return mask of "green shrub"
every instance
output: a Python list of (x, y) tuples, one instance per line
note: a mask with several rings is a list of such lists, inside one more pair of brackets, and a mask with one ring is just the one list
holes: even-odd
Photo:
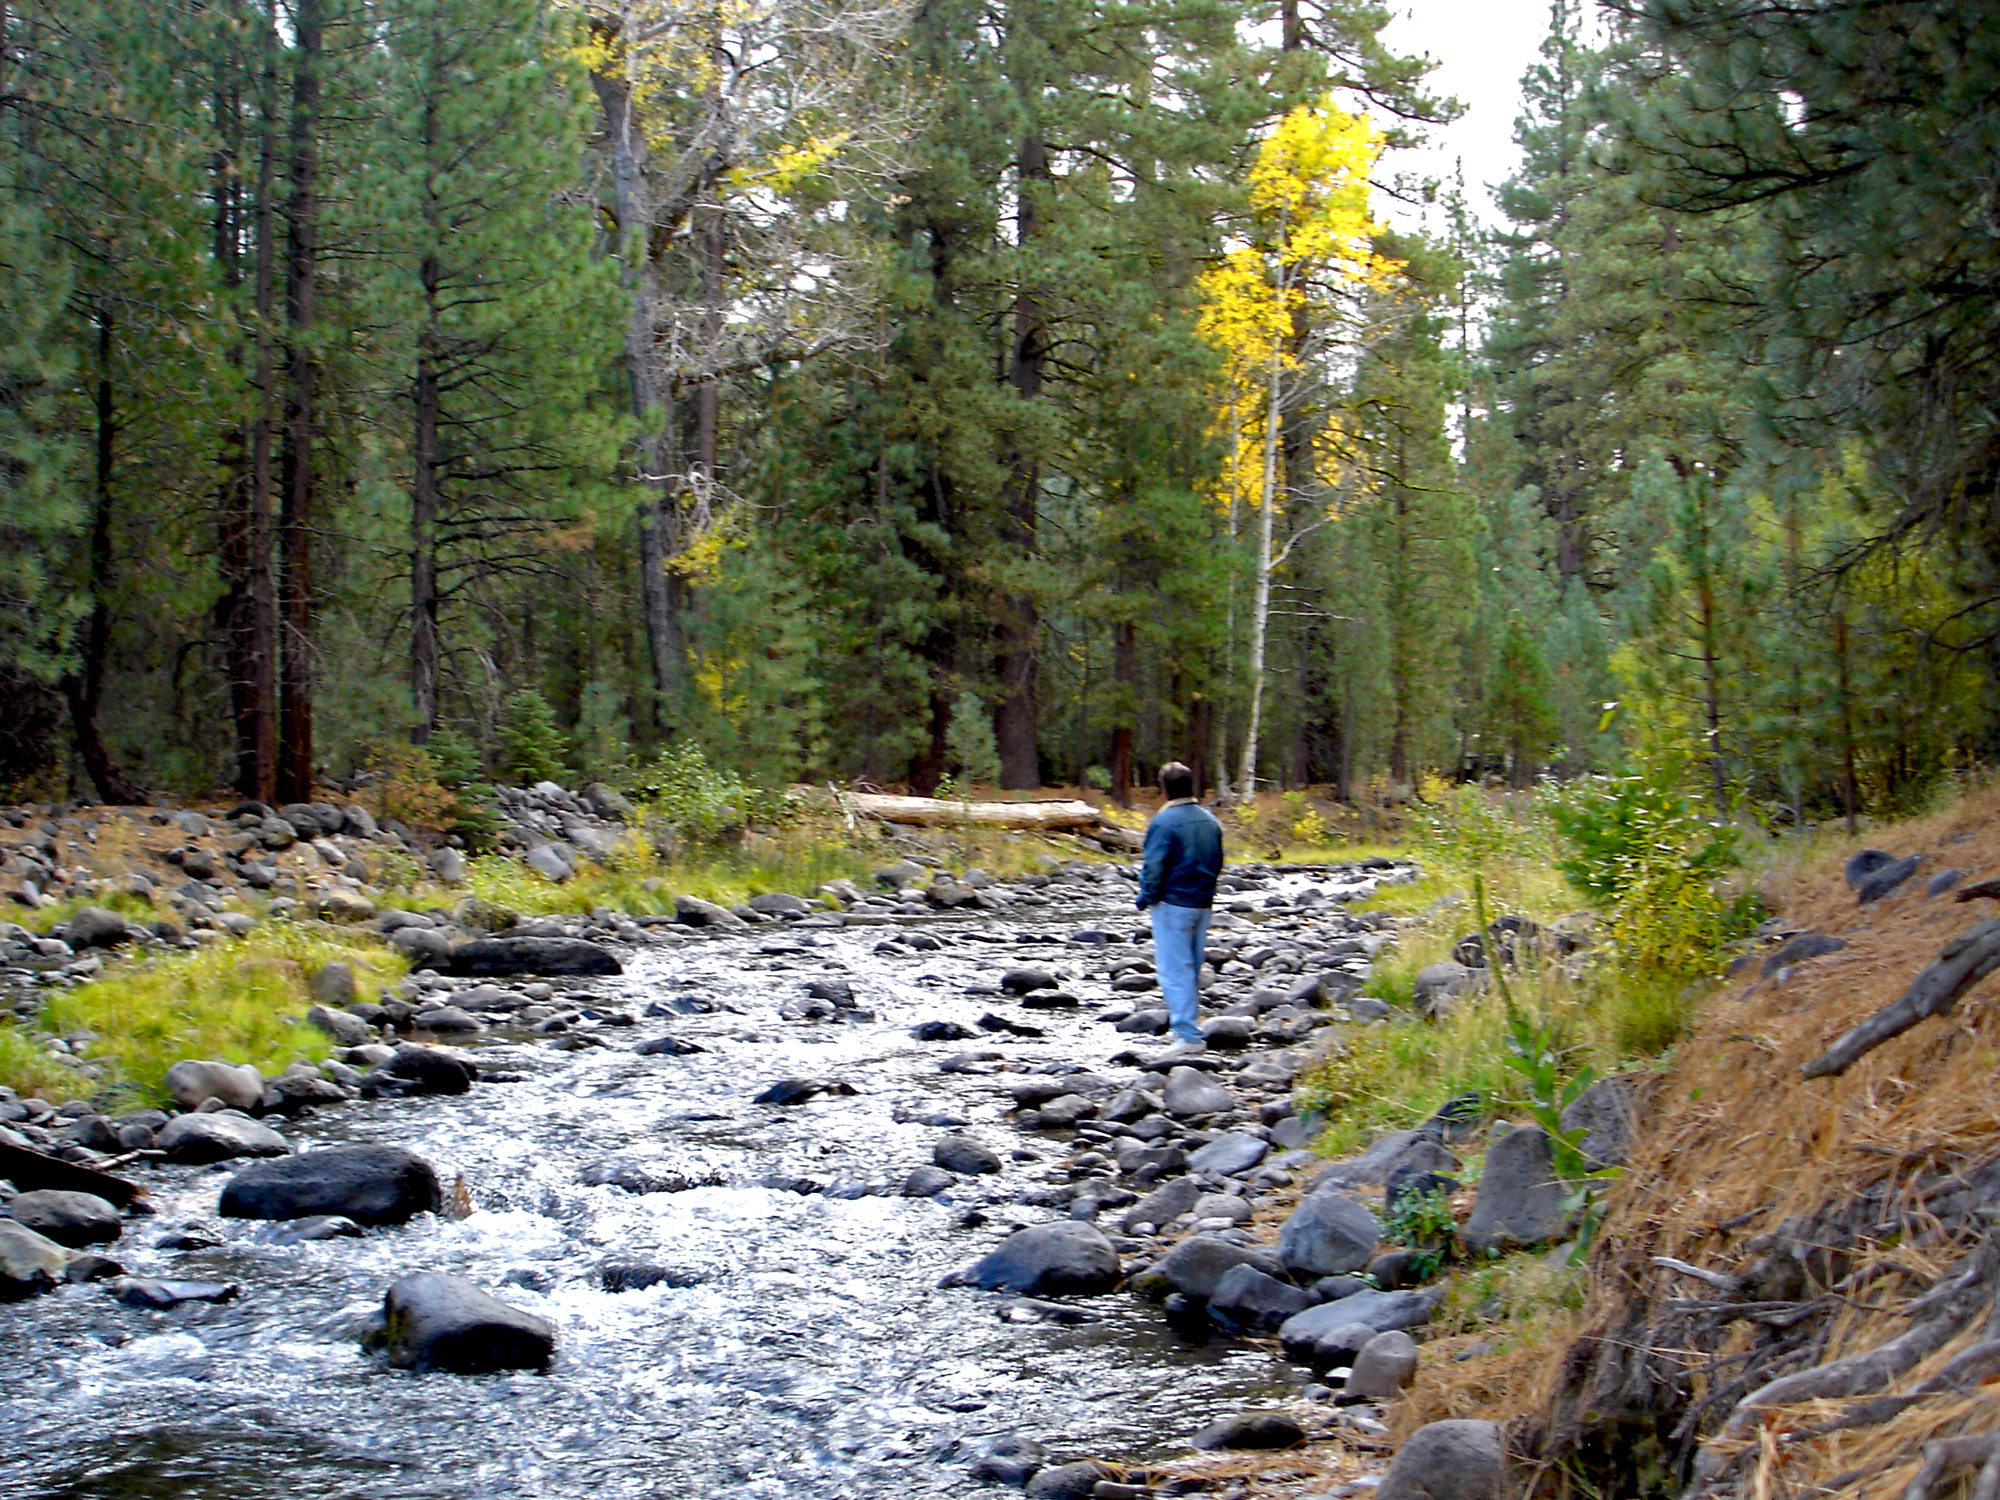
[(570, 773), (568, 762), (569, 747), (547, 700), (534, 688), (523, 688), (511, 694), (503, 705), (500, 729), (501, 739), (498, 768), (504, 776), (520, 784), (566, 779)]
[(711, 766), (700, 746), (689, 740), (663, 750), (652, 762), (634, 774), (630, 791), (641, 805), (648, 824), (658, 821), (692, 844), (714, 844), (754, 823), (777, 824), (789, 821), (796, 811), (786, 793), (755, 788), (728, 770)]
[(960, 695), (953, 705), (947, 727), (947, 751), (962, 783), (983, 782), (990, 784), (999, 781), (1000, 764), (991, 711), (983, 700), (975, 694), (968, 692)]

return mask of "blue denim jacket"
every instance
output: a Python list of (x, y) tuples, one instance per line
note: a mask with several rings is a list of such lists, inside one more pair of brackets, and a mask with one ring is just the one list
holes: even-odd
[(1203, 910), (1212, 907), (1223, 859), (1221, 825), (1210, 812), (1193, 803), (1164, 807), (1148, 824), (1143, 847), (1143, 862), (1136, 904), (1141, 910), (1155, 903)]

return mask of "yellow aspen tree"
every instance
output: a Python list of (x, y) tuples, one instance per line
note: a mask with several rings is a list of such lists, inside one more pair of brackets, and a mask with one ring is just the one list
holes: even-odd
[(1332, 517), (1327, 508), (1275, 545), (1275, 518), (1281, 502), (1321, 476), (1282, 473), (1280, 428), (1314, 393), (1325, 391), (1328, 355), (1359, 340), (1359, 293), (1386, 285), (1398, 267), (1373, 248), (1383, 227), (1371, 214), (1369, 175), (1383, 147), (1383, 136), (1366, 117), (1342, 110), (1329, 99), (1288, 112), (1262, 144), (1249, 177), (1250, 234), (1201, 277), (1200, 333), (1221, 355), (1222, 369), (1215, 426), (1228, 445), (1216, 499), (1233, 516), (1240, 505), (1255, 514), (1256, 555), (1247, 670), (1249, 709), (1236, 789), (1246, 797), (1253, 791), (1258, 751), (1273, 578), (1300, 540)]

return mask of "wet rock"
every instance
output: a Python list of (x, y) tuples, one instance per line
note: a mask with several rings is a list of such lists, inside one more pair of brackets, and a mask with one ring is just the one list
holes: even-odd
[(384, 1145), (348, 1145), (316, 1150), (252, 1166), (235, 1175), (222, 1191), (218, 1212), (227, 1217), (264, 1220), (295, 1220), (336, 1214), (366, 1227), (406, 1223), (418, 1213), (440, 1211), (443, 1199), (439, 1177), (429, 1162), (404, 1148)]
[(682, 925), (700, 928), (725, 929), (742, 929), (748, 925), (742, 917), (719, 905), (691, 895), (681, 894), (675, 896), (675, 917)]
[(1022, 1434), (1009, 1433), (998, 1435), (986, 1441), (969, 1466), (970, 1477), (992, 1483), (1023, 1485), (1046, 1463), (1049, 1453), (1043, 1444)]
[(553, 1357), (556, 1331), (548, 1321), (510, 1306), (464, 1279), (430, 1271), (407, 1275), (393, 1284), (385, 1295), (382, 1328), (373, 1341), (385, 1351), (389, 1364), (419, 1372), (482, 1373), (505, 1369), (545, 1370)]
[(290, 1154), (292, 1147), (277, 1131), (233, 1110), (181, 1115), (172, 1120), (156, 1134), (157, 1145), (169, 1161), (184, 1164), (206, 1164), (243, 1157), (276, 1157)]
[(1025, 1500), (1090, 1500), (1098, 1483), (1118, 1481), (1121, 1471), (1109, 1464), (1100, 1461), (1089, 1460), (1080, 1462), (1041, 1468), (1024, 1485)]
[(1344, 1394), (1354, 1398), (1378, 1401), (1396, 1400), (1413, 1380), (1419, 1363), (1418, 1345), (1405, 1331), (1393, 1330), (1376, 1335), (1357, 1351)]
[(683, 1288), (698, 1285), (709, 1279), (704, 1272), (669, 1267), (651, 1262), (609, 1262), (600, 1267), (599, 1280), (604, 1291), (614, 1294), (640, 1290), (662, 1285), (672, 1288)]
[(817, 979), (806, 983), (805, 992), (808, 998), (827, 1002), (840, 1006), (851, 1006), (855, 999), (851, 982), (839, 979)]
[(925, 1164), (914, 1168), (905, 1179), (900, 1189), (900, 1196), (917, 1198), (934, 1196), (954, 1186), (957, 1180), (951, 1172), (940, 1166)]
[(1461, 1234), (1468, 1251), (1474, 1256), (1553, 1243), (1562, 1236), (1567, 1220), (1564, 1185), (1555, 1177), (1551, 1145), (1540, 1125), (1520, 1125), (1498, 1138), (1489, 1149), (1474, 1206)]
[(678, 1056), (704, 1053), (708, 1050), (696, 1043), (675, 1036), (663, 1036), (642, 1042), (634, 1050), (637, 1055), (655, 1055)]
[(933, 1149), (933, 1161), (936, 1166), (960, 1175), (993, 1175), (1001, 1172), (1002, 1164), (997, 1154), (976, 1139), (963, 1135), (951, 1135), (937, 1142)]
[(1382, 1235), (1380, 1223), (1357, 1200), (1323, 1189), (1308, 1194), (1298, 1205), (1280, 1231), (1276, 1254), (1286, 1269), (1317, 1276), (1346, 1273), (1364, 1268), (1374, 1256)]
[(1205, 1427), (1191, 1438), (1191, 1446), (1201, 1450), (1274, 1450), (1292, 1447), (1304, 1442), (1305, 1434), (1298, 1422), (1287, 1414), (1276, 1412), (1242, 1412), (1226, 1417)]
[(1230, 1177), (1248, 1171), (1264, 1159), (1270, 1147), (1262, 1138), (1245, 1132), (1228, 1132), (1192, 1153), (1188, 1160), (1189, 1170), (1197, 1172), (1208, 1172)]
[(1320, 1369), (1347, 1363), (1377, 1333), (1420, 1326), (1429, 1322), (1443, 1294), (1436, 1289), (1387, 1292), (1365, 1291), (1311, 1307), (1287, 1320), (1277, 1331), (1286, 1356)]
[(1150, 1269), (1134, 1277), (1133, 1288), (1147, 1296), (1161, 1297), (1171, 1290), (1198, 1300), (1209, 1300), (1229, 1271), (1244, 1265), (1274, 1277), (1284, 1274), (1282, 1266), (1262, 1250), (1241, 1246), (1209, 1234), (1195, 1234), (1183, 1240)]
[(1248, 1262), (1231, 1267), (1216, 1283), (1207, 1303), (1210, 1320), (1232, 1330), (1271, 1330), (1315, 1304), (1313, 1296)]
[(81, 1253), (73, 1256), (63, 1274), (65, 1282), (73, 1285), (108, 1280), (125, 1275), (125, 1267), (115, 1260), (96, 1253)]
[(1184, 1065), (1173, 1067), (1162, 1093), (1162, 1103), (1167, 1114), (1184, 1119), (1225, 1111), (1234, 1107), (1234, 1097), (1228, 1089), (1209, 1080), (1201, 1071)]
[(466, 1059), (441, 1049), (405, 1043), (394, 1054), (364, 1076), (364, 1088), (375, 1092), (406, 1096), (429, 1095), (460, 1095), (469, 1092), (479, 1075), (476, 1065)]
[(684, 1174), (677, 1171), (657, 1169), (644, 1164), (616, 1158), (587, 1165), (579, 1173), (579, 1181), (588, 1186), (611, 1186), (632, 1194), (675, 1193), (687, 1190), (695, 1184)]
[(563, 937), (513, 936), (476, 939), (451, 948), (443, 971), (463, 978), (523, 974), (558, 976), (608, 975), (622, 973), (622, 964), (608, 949), (582, 939)]
[(62, 1280), (71, 1257), (66, 1249), (33, 1230), (9, 1220), (0, 1220), (0, 1302), (15, 1302), (53, 1290)]
[(188, 1303), (220, 1304), (235, 1300), (242, 1290), (238, 1284), (201, 1281), (144, 1279), (124, 1276), (110, 1282), (108, 1289), (115, 1300), (127, 1307), (155, 1310), (166, 1310)]
[(459, 1006), (444, 1005), (421, 1010), (410, 1020), (411, 1029), (436, 1035), (473, 1034), (484, 1030), (484, 1024)]
[(258, 1108), (264, 1093), (264, 1079), (255, 1067), (210, 1060), (183, 1060), (169, 1068), (164, 1076), (163, 1085), (183, 1110), (194, 1110), (210, 1099), (218, 1100), (225, 1107), (242, 1110)]
[(253, 1233), (252, 1237), (257, 1243), (280, 1247), (309, 1243), (318, 1243), (340, 1238), (359, 1238), (365, 1235), (363, 1227), (350, 1218), (338, 1215), (315, 1215), (307, 1217), (266, 1224)]
[(918, 1041), (955, 1041), (969, 1039), (977, 1035), (972, 1029), (953, 1021), (933, 1019), (919, 1023), (911, 1027), (911, 1035)]
[(1021, 996), (1020, 1002), (1025, 1009), (1046, 1011), (1073, 1010), (1080, 1008), (1081, 1002), (1077, 996), (1061, 990), (1036, 990)]
[(1000, 988), (1010, 995), (1021, 996), (1039, 990), (1058, 988), (1057, 976), (1047, 970), (1033, 967), (1021, 967), (1007, 971), (1000, 980)]
[(947, 1277), (942, 1286), (964, 1285), (1028, 1295), (1086, 1295), (1112, 1290), (1121, 1276), (1117, 1252), (1102, 1232), (1089, 1223), (1065, 1220), (1018, 1230), (985, 1256)]
[(1157, 1036), (1163, 1034), (1168, 1030), (1170, 1023), (1168, 1012), (1163, 1008), (1150, 1008), (1136, 1011), (1114, 1023), (1114, 1029), (1122, 1033)]
[(1376, 1500), (1499, 1500), (1505, 1489), (1504, 1450), (1499, 1427), (1492, 1422), (1458, 1419), (1429, 1423), (1414, 1432), (1397, 1453), (1376, 1492)]
[(117, 1207), (101, 1197), (85, 1192), (58, 1190), (39, 1190), (18, 1194), (7, 1203), (5, 1213), (15, 1222), (66, 1248), (77, 1249), (114, 1242), (122, 1235), (122, 1220)]
[(757, 1095), (754, 1102), (782, 1106), (801, 1104), (821, 1094), (836, 1095), (853, 1095), (858, 1091), (845, 1081), (802, 1078), (790, 1078), (776, 1082)]

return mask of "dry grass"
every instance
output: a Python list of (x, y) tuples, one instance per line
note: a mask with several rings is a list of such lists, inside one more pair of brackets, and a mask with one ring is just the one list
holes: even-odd
[[(1911, 1206), (1923, 1176), (2000, 1157), (2000, 976), (1983, 980), (1944, 1019), (1927, 1021), (1864, 1057), (1842, 1077), (1807, 1081), (1801, 1069), (1842, 1033), (1897, 997), (1951, 938), (1994, 914), (1987, 905), (1924, 895), (1926, 878), (1948, 863), (1963, 869), (1968, 881), (2000, 873), (2000, 792), (1988, 789), (1928, 818), (1821, 847), (1776, 881), (1768, 893), (1789, 927), (1833, 933), (1850, 946), (1799, 966), (1781, 988), (1752, 969), (1707, 1005), (1695, 1036), (1680, 1048), (1656, 1096), (1655, 1111), (1624, 1180), (1614, 1190), (1592, 1269), (1594, 1289), (1583, 1318), (1599, 1334), (1621, 1324), (1632, 1304), (1688, 1295), (1693, 1284), (1651, 1261), (1662, 1254), (1727, 1273), (1741, 1268), (1748, 1240), (1782, 1222), (1875, 1189)], [(1826, 1419), (1826, 1402), (1773, 1411), (1762, 1424), (1763, 1457), (1746, 1492), (1772, 1496), (1900, 1494), (1928, 1438), (1991, 1427), (2000, 1413), (1990, 1389), (1927, 1400), (1890, 1424), (1814, 1439), (1786, 1441)], [(1550, 1411), (1560, 1395), (1564, 1350), (1557, 1344), (1531, 1369), (1491, 1382), (1492, 1400), (1480, 1410), (1481, 1377), (1428, 1363), (1411, 1406), (1495, 1417)], [(1869, 844), (1926, 855), (1925, 866), (1896, 896), (1859, 908), (1840, 871), (1847, 855)], [(1871, 1312), (1848, 1310), (1831, 1329), (1826, 1359), (1873, 1347), (1906, 1325), (1894, 1306)], [(1861, 1262), (1900, 1263), (1934, 1276), (1956, 1253), (1919, 1239), (1862, 1248)], [(1895, 1386), (1907, 1390), (1950, 1354), (1948, 1350)]]

